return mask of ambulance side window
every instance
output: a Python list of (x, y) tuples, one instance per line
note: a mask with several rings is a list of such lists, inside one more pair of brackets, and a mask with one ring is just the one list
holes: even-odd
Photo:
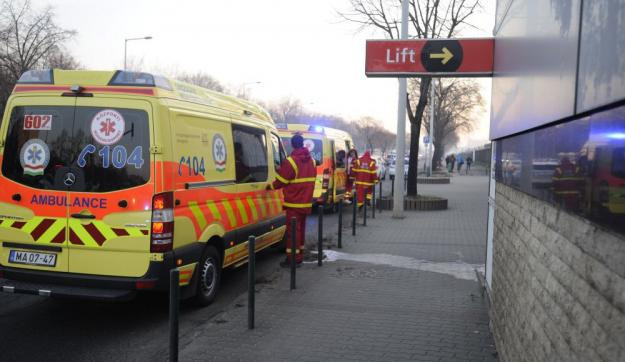
[(242, 183), (263, 182), (267, 180), (268, 174), (267, 145), (265, 131), (261, 129), (237, 125), (232, 125), (233, 133), (235, 157), (235, 163), (236, 183)]
[(272, 150), (274, 165), (276, 172), (278, 171), (282, 162), (286, 157), (282, 144), (279, 137), (276, 135), (272, 133), (271, 135), (272, 145)]

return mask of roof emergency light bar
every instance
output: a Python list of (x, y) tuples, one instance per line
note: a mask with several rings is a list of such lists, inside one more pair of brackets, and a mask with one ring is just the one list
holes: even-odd
[(53, 73), (52, 69), (48, 69), (44, 70), (29, 70), (23, 73), (16, 83), (20, 84), (54, 84)]
[(134, 86), (157, 87), (169, 90), (173, 89), (170, 84), (168, 80), (160, 76), (156, 76), (148, 73), (138, 72), (124, 71), (118, 70), (113, 76), (109, 84), (113, 86)]
[(320, 133), (324, 133), (324, 127), (322, 126), (314, 125), (310, 125), (308, 131), (311, 132)]

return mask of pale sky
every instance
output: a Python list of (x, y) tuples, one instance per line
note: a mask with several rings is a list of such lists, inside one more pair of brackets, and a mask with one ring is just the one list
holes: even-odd
[[(382, 34), (369, 31), (357, 32), (357, 24), (342, 21), (336, 11), (350, 9), (348, 0), (270, 0), (206, 1), (117, 0), (97, 1), (57, 0), (33, 0), (36, 7), (52, 4), (56, 10), (58, 24), (64, 28), (76, 30), (79, 34), (67, 46), (86, 69), (123, 69), (124, 38), (152, 36), (153, 40), (128, 41), (128, 59), (143, 63), (142, 70), (163, 73), (204, 71), (230, 87), (244, 86), (252, 98), (269, 102), (290, 96), (300, 99), (307, 110), (340, 116), (352, 120), (365, 116), (371, 116), (381, 121), (386, 128), (395, 132), (397, 113), (397, 79), (369, 79), (364, 75), (365, 40), (382, 38)], [(486, 11), (473, 20), (482, 30), (467, 31), (463, 36), (490, 36), (494, 21), (494, 0), (485, 0)], [(480, 80), (484, 88), (484, 97), (488, 103), (477, 130), (469, 138), (486, 141), (488, 137), (488, 112), (490, 108), (490, 80)]]

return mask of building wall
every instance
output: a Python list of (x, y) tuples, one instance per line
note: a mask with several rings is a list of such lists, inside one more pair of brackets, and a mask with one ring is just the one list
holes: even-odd
[(573, 114), (575, 109), (575, 88), (580, 12), (580, 0), (509, 0), (505, 1), (499, 0), (495, 33), (494, 72), (492, 93), (490, 138), (495, 139), (536, 127)]
[(491, 321), (499, 355), (502, 361), (526, 360), (531, 361), (625, 361), (625, 243), (621, 237), (607, 232), (578, 216), (562, 211), (556, 207), (498, 182), (496, 186), (493, 243), (493, 275), (490, 287), (491, 307)]
[[(491, 322), (500, 358), (504, 361), (625, 361), (625, 0), (497, 0), (494, 71), (492, 91), (491, 138), (495, 140), (491, 180), (494, 190), (490, 193), (489, 232), (486, 273), (491, 305)], [(572, 164), (576, 167), (573, 174), (559, 172)]]
[(579, 63), (579, 72), (577, 112), (586, 111), (599, 106), (625, 98), (625, 2), (615, 0), (585, 0), (583, 3), (581, 33), (581, 41)]

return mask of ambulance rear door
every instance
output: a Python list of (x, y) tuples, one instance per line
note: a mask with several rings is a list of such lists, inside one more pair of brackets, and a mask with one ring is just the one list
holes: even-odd
[(4, 266), (37, 270), (64, 272), (68, 272), (67, 205), (68, 193), (65, 184), (66, 169), (74, 115), (75, 98), (29, 96), (14, 98), (7, 108), (7, 116), (3, 125), (4, 143), (2, 158), (2, 176), (0, 180), (0, 263)]
[(150, 102), (140, 99), (96, 95), (92, 97), (78, 97), (76, 103), (74, 124), (72, 131), (69, 170), (75, 180), (69, 185), (68, 206), (69, 272), (76, 273), (115, 276), (138, 277), (144, 275), (149, 266), (150, 248), (149, 231), (152, 199), (154, 192), (154, 179), (150, 147), (153, 143), (152, 116), (152, 108)]

